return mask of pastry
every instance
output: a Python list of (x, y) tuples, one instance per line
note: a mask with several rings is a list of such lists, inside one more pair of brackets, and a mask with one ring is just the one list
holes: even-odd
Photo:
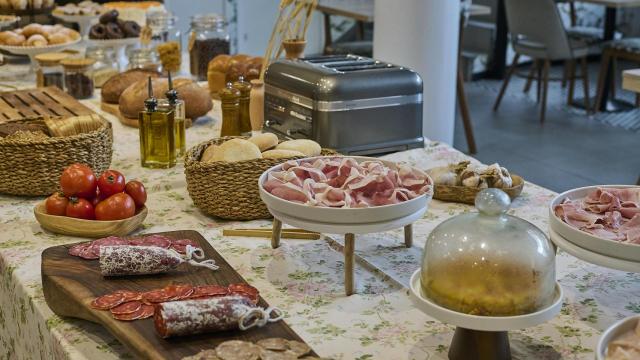
[(13, 9), (20, 10), (24, 10), (27, 8), (28, 2), (27, 0), (10, 0), (11, 6)]
[(278, 145), (279, 140), (275, 134), (271, 133), (264, 133), (255, 135), (247, 140), (257, 145), (261, 152), (273, 148)]
[(216, 147), (206, 162), (224, 161), (225, 162), (233, 162), (250, 160), (262, 158), (262, 155), (258, 147), (253, 143), (243, 139), (231, 139)]
[(316, 156), (320, 155), (321, 151), (320, 145), (316, 142), (311, 140), (305, 139), (297, 139), (283, 142), (277, 145), (275, 149), (282, 150), (291, 150), (298, 151), (302, 153), (307, 156)]
[(122, 29), (126, 37), (138, 37), (140, 34), (141, 29), (139, 25), (136, 22), (132, 21), (124, 21), (122, 27)]
[(43, 46), (47, 46), (48, 42), (46, 38), (42, 35), (38, 34), (33, 34), (35, 35), (30, 36), (25, 43), (26, 46), (37, 46), (35, 47)]
[(89, 32), (89, 38), (92, 39), (101, 40), (106, 38), (106, 26), (103, 24), (99, 23), (92, 26)]
[(44, 27), (43, 26), (39, 24), (34, 23), (26, 26), (22, 28), (22, 33), (26, 38), (30, 38), (31, 36), (36, 34), (43, 35), (47, 35), (47, 34)]
[(41, 9), (43, 5), (43, 0), (29, 0), (30, 4), (32, 9)]
[(50, 45), (61, 44), (68, 43), (66, 42), (71, 42), (71, 40), (68, 36), (61, 32), (58, 32), (53, 34), (48, 37), (48, 41)]
[(215, 95), (230, 81), (236, 81), (241, 74), (248, 81), (258, 78), (260, 73), (263, 61), (263, 57), (253, 57), (242, 54), (231, 56), (222, 54), (215, 57), (209, 62), (207, 72), (207, 80), (209, 84), (210, 94)]
[(9, 9), (11, 8), (11, 4), (9, 0), (0, 0), (0, 9)]
[(298, 151), (290, 150), (269, 150), (262, 153), (262, 157), (266, 159), (279, 159), (283, 158), (300, 157), (306, 156), (302, 153)]
[(56, 31), (57, 32), (64, 34), (72, 40), (70, 41), (74, 41), (80, 39), (81, 36), (79, 32), (75, 31), (75, 30), (64, 27), (63, 27)]
[(120, 13), (116, 10), (112, 10), (107, 12), (100, 16), (99, 21), (100, 23), (105, 25), (109, 23), (114, 22), (116, 21)]
[(12, 46), (21, 46), (27, 40), (24, 36), (11, 31), (3, 31), (5, 32), (0, 32), (0, 44), (2, 44)]
[(124, 38), (124, 34), (122, 30), (120, 28), (115, 22), (111, 22), (111, 23), (106, 24), (106, 38), (109, 39), (120, 39)]
[(158, 73), (140, 69), (133, 69), (114, 76), (107, 80), (102, 87), (102, 101), (108, 103), (117, 104), (121, 94), (132, 84), (142, 80), (147, 80), (149, 76), (154, 77), (159, 77)]

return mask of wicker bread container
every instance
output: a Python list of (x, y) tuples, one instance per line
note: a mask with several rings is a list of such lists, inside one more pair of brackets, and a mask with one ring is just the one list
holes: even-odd
[[(442, 185), (434, 184), (434, 194), (433, 199), (442, 201), (464, 203), (474, 205), (476, 196), (483, 189), (474, 187), (473, 187)], [(511, 199), (512, 200), (519, 196), (523, 189), (524, 185), (524, 180), (518, 175), (511, 174), (513, 186), (508, 188), (502, 188), (503, 191), (508, 194)]]
[[(65, 137), (52, 137), (40, 140), (0, 140), (0, 193), (24, 196), (40, 196), (49, 195), (58, 190), (60, 176), (64, 168), (73, 163), (82, 163), (91, 167), (96, 174), (100, 174), (110, 166), (112, 154), (113, 133), (111, 123), (104, 119), (100, 118), (103, 123), (101, 127), (93, 131)], [(33, 120), (17, 120), (14, 122), (24, 122)]]
[[(216, 162), (202, 163), (200, 159), (205, 149), (210, 145), (218, 145), (236, 137), (222, 137), (202, 143), (188, 150), (185, 156), (185, 172), (188, 192), (195, 205), (206, 214), (229, 220), (244, 220), (267, 219), (272, 217), (267, 208), (260, 198), (258, 186), (258, 179), (263, 172), (274, 166), (287, 161), (304, 158), (299, 157), (276, 159), (259, 159), (236, 162)], [(338, 155), (335, 151), (323, 148), (322, 155)]]

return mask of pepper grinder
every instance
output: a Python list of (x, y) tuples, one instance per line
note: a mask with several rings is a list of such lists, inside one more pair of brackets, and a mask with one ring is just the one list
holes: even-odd
[(145, 109), (139, 113), (139, 129), (140, 141), (141, 163), (142, 167), (157, 168), (170, 168), (176, 165), (175, 138), (175, 124), (173, 107), (169, 106), (168, 103), (159, 104), (158, 100), (154, 97), (151, 77), (148, 78), (148, 98), (144, 101)]
[(239, 130), (241, 134), (251, 133), (250, 106), (250, 100), (251, 84), (245, 80), (243, 76), (239, 76), (238, 80), (233, 83), (233, 87), (240, 91), (240, 97), (239, 126)]
[(178, 98), (179, 94), (173, 87), (171, 73), (169, 70), (168, 75), (168, 86), (169, 90), (165, 93), (165, 95), (174, 111), (175, 131), (175, 137), (176, 157), (180, 157), (184, 155), (186, 151), (186, 138), (185, 123), (186, 119), (185, 112), (185, 105), (184, 101)]
[(224, 88), (218, 93), (221, 99), (222, 119), (221, 136), (240, 136), (240, 91), (233, 87), (232, 83), (228, 82), (225, 88)]

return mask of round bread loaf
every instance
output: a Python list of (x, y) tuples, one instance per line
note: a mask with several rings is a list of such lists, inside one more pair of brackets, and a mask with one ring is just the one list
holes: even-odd
[(207, 147), (203, 153), (200, 160), (202, 162), (212, 162), (213, 156), (216, 151), (218, 147), (217, 145), (211, 145)]
[[(200, 161), (212, 162), (219, 161), (230, 162), (234, 162), (257, 159), (262, 158), (262, 155), (258, 147), (253, 143), (243, 139), (231, 139), (218, 146), (211, 146), (205, 150), (205, 153)], [(206, 153), (213, 147), (210, 154)], [(205, 161), (205, 155), (207, 155), (207, 159)]]
[(290, 150), (297, 151), (302, 153), (306, 156), (316, 156), (320, 155), (321, 151), (320, 145), (316, 142), (311, 140), (305, 139), (298, 139), (294, 140), (291, 140), (280, 143), (276, 147), (277, 150)]
[(272, 148), (278, 145), (278, 138), (275, 134), (271, 133), (264, 133), (255, 135), (247, 140), (257, 145), (261, 152)]
[(146, 70), (138, 69), (133, 69), (114, 76), (103, 84), (101, 93), (102, 95), (102, 101), (107, 103), (116, 104), (119, 102), (120, 95), (124, 92), (125, 89), (134, 83), (144, 79), (146, 82), (149, 76), (155, 78), (159, 76), (158, 73)]
[(301, 157), (305, 156), (306, 155), (298, 151), (290, 150), (280, 150), (274, 149), (276, 150), (269, 150), (262, 153), (262, 157), (266, 159), (278, 159), (282, 158)]

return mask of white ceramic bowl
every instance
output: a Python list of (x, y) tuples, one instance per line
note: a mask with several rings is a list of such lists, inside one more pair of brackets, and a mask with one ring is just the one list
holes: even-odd
[(485, 316), (471, 315), (458, 312), (445, 308), (433, 302), (422, 294), (420, 281), (421, 269), (415, 271), (410, 280), (411, 297), (415, 305), (422, 311), (440, 321), (460, 327), (473, 330), (484, 331), (504, 331), (517, 330), (535, 326), (550, 320), (556, 316), (561, 310), (563, 298), (563, 292), (560, 284), (556, 282), (554, 301), (546, 308), (533, 313), (515, 316)]
[[(281, 170), (282, 164), (271, 168), (263, 173), (258, 180), (261, 199), (266, 204), (269, 209), (279, 213), (305, 221), (312, 222), (335, 224), (360, 224), (390, 222), (398, 219), (405, 218), (418, 212), (426, 210), (428, 203), (431, 199), (432, 194), (424, 194), (415, 198), (398, 204), (361, 208), (340, 208), (318, 207), (310, 206), (285, 200), (271, 194), (264, 189), (263, 185), (266, 180), (268, 173)], [(387, 166), (394, 169), (398, 167), (392, 162), (369, 157), (353, 156), (347, 156), (359, 162), (373, 160), (382, 162)], [(304, 159), (300, 161), (322, 158), (334, 158), (340, 156), (321, 156)]]
[(549, 227), (568, 241), (578, 246), (591, 251), (611, 257), (637, 262), (640, 262), (640, 244), (630, 244), (618, 242), (597, 237), (581, 230), (574, 228), (555, 215), (554, 207), (559, 204), (566, 198), (573, 200), (585, 198), (589, 192), (595, 191), (598, 188), (632, 188), (638, 186), (622, 185), (599, 185), (579, 188), (567, 191), (557, 196), (549, 205)]
[(609, 343), (625, 333), (635, 328), (640, 320), (640, 315), (634, 315), (619, 321), (615, 323), (606, 330), (601, 336), (596, 349), (596, 360), (605, 360), (606, 358), (607, 348)]

